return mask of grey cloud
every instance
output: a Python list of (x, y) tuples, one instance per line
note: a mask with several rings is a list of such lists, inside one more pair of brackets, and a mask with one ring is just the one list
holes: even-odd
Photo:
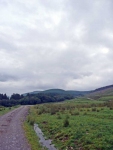
[(6, 74), (0, 74), (0, 82), (4, 82), (16, 80), (17, 82), (18, 78), (15, 76), (14, 76)]
[(67, 1), (69, 0), (54, 1), (46, 0), (42, 1), (32, 0), (34, 1), (26, 0), (22, 0), (12, 1), (6, 0), (0, 2), (0, 12), (1, 10), (0, 17), (1, 17), (0, 24), (0, 70), (1, 72), (0, 79), (2, 86), (0, 89), (1, 92), (7, 92), (10, 94), (14, 92), (18, 92), (23, 93), (28, 91), (37, 90), (42, 90), (50, 88), (59, 88), (77, 90), (88, 90), (92, 89), (109, 84), (112, 84), (113, 80), (112, 78), (113, 52), (112, 53), (113, 46), (113, 30), (112, 7), (113, 3), (112, 0), (107, 1), (105, 0), (85, 0), (75, 0)]

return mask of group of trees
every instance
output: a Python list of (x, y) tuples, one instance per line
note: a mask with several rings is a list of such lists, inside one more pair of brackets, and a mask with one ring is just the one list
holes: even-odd
[(70, 95), (69, 95), (54, 93), (40, 93), (36, 94), (30, 94), (24, 95), (16, 94), (12, 94), (10, 98), (5, 94), (0, 94), (0, 105), (8, 107), (16, 105), (32, 105), (44, 103), (53, 102), (58, 102), (63, 101), (67, 99), (71, 99), (74, 97)]
[(0, 94), (0, 105), (8, 107), (20, 104), (20, 100), (25, 96), (18, 94), (12, 94), (11, 97), (9, 97), (5, 94)]
[(10, 98), (10, 100), (14, 99), (15, 100), (19, 100), (25, 96), (18, 94), (12, 94)]
[(10, 98), (5, 94), (0, 94), (0, 100), (5, 100)]

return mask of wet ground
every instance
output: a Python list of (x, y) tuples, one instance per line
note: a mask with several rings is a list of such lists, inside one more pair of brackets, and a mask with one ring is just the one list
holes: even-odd
[(49, 150), (57, 150), (52, 143), (52, 140), (46, 140), (43, 133), (40, 128), (39, 128), (37, 124), (34, 124), (34, 129), (36, 133), (40, 140), (39, 142), (40, 142), (42, 146), (47, 148)]

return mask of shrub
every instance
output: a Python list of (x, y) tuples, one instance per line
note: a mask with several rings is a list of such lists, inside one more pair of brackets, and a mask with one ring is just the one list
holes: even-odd
[(83, 115), (87, 115), (87, 112), (84, 112)]
[(59, 113), (57, 116), (57, 119), (61, 119), (61, 115)]
[(80, 109), (80, 111), (83, 111), (83, 109)]
[(37, 109), (37, 114), (40, 115), (44, 112), (40, 109), (38, 111)]
[(68, 120), (70, 118), (68, 114), (67, 113), (66, 117)]
[(75, 114), (73, 115), (79, 115), (80, 114), (79, 111), (77, 111), (73, 113)]
[(96, 111), (96, 108), (92, 108), (92, 111)]
[(66, 117), (63, 123), (63, 127), (68, 127), (69, 125), (69, 121)]
[(50, 112), (52, 116), (53, 115), (57, 113), (56, 112), (55, 108), (51, 108)]
[(101, 108), (101, 110), (104, 110), (104, 108)]
[(101, 110), (97, 109), (97, 113), (98, 112)]
[(35, 118), (34, 117), (28, 116), (27, 120), (30, 124), (31, 125), (33, 126), (35, 122)]

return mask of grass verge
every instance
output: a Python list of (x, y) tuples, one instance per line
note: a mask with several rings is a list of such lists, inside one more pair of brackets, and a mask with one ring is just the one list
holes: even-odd
[(0, 116), (1, 116), (13, 110), (18, 107), (20, 106), (18, 105), (19, 106), (10, 107), (6, 107), (0, 106)]
[(29, 144), (30, 144), (31, 150), (44, 150), (46, 149), (42, 147), (39, 142), (39, 139), (35, 132), (33, 128), (34, 122), (33, 123), (29, 122), (29, 119), (31, 115), (30, 113), (29, 115), (23, 125), (23, 126), (25, 133), (27, 139)]
[(29, 144), (30, 144), (31, 148), (31, 150), (42, 150), (42, 149), (38, 141), (39, 141), (39, 140), (35, 132), (34, 131), (32, 126), (26, 121), (25, 121), (23, 126), (25, 133), (27, 139)]

